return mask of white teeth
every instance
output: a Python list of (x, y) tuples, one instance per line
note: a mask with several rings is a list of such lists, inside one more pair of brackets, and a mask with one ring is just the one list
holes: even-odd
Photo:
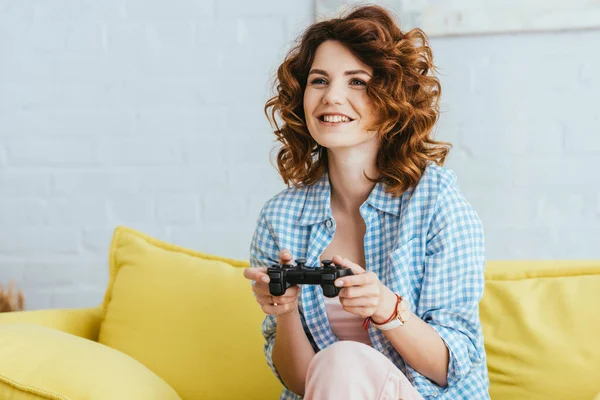
[(335, 123), (344, 122), (348, 122), (351, 120), (347, 117), (338, 115), (324, 115), (323, 118), (325, 122), (331, 122)]

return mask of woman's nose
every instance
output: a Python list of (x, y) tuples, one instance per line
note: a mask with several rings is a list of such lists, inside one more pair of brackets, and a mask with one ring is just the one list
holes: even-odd
[(332, 85), (327, 88), (325, 92), (322, 100), (324, 104), (344, 104), (345, 100), (345, 94), (342, 89)]

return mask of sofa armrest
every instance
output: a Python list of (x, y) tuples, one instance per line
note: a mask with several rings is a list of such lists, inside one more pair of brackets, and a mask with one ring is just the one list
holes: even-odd
[(0, 313), (0, 324), (4, 325), (9, 324), (34, 324), (49, 327), (87, 339), (97, 341), (101, 319), (101, 307), (94, 307), (92, 308), (52, 309)]

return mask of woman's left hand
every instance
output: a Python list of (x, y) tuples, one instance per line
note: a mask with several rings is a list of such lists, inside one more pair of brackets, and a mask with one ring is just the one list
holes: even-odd
[[(344, 310), (363, 318), (371, 317), (376, 321), (382, 321), (388, 318), (391, 314), (395, 305), (395, 296), (379, 279), (375, 273), (371, 271), (367, 271), (357, 264), (340, 256), (334, 256), (332, 261), (337, 265), (352, 269), (354, 275), (350, 275), (339, 278), (335, 281), (335, 287), (343, 287), (339, 294), (340, 301), (343, 306)], [(390, 294), (393, 298), (393, 304), (389, 305)]]

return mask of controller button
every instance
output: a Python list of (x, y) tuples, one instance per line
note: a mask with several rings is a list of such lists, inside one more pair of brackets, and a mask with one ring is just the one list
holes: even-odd
[(335, 275), (333, 274), (323, 274), (322, 276), (323, 280), (327, 280), (332, 281), (335, 279)]
[(305, 263), (306, 263), (306, 259), (300, 258), (299, 257), (296, 261), (297, 268), (298, 267), (304, 267)]

